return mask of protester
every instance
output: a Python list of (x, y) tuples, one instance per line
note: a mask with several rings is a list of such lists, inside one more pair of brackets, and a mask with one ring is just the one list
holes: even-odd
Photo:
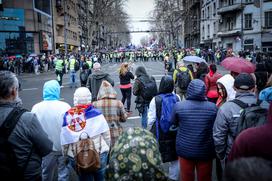
[(126, 121), (127, 115), (125, 111), (123, 103), (121, 101), (117, 100), (117, 94), (116, 92), (110, 83), (106, 81), (103, 81), (99, 90), (97, 97), (97, 101), (93, 102), (93, 106), (101, 110), (107, 122), (110, 129), (111, 139), (111, 145), (113, 146), (121, 133), (123, 129), (120, 123), (120, 122), (124, 122)]
[(121, 66), (119, 74), (120, 82), (120, 88), (122, 95), (122, 102), (124, 105), (126, 100), (127, 101), (127, 105), (126, 110), (128, 114), (131, 114), (133, 112), (130, 110), (131, 104), (131, 98), (132, 84), (130, 82), (131, 79), (134, 79), (134, 75), (130, 72), (129, 68), (129, 64), (127, 63), (123, 63)]
[[(174, 82), (171, 76), (164, 76), (161, 80), (159, 88), (159, 94), (151, 100), (149, 107), (148, 114), (148, 124), (151, 128), (151, 132), (153, 133), (157, 140), (159, 145), (159, 149), (161, 154), (163, 163), (170, 162), (169, 171), (169, 178), (173, 180), (178, 180), (179, 175), (179, 171), (178, 158), (176, 152), (175, 146), (176, 138), (176, 129), (172, 129), (168, 123), (170, 123), (171, 113), (172, 108), (176, 102), (180, 101), (180, 98), (176, 95), (172, 93), (174, 89)], [(161, 129), (164, 128), (164, 130)]]
[[(64, 118), (63, 125), (61, 133), (61, 143), (63, 147), (63, 154), (69, 156), (69, 165), (77, 165), (76, 169), (79, 176), (79, 180), (85, 181), (92, 180), (98, 180), (104, 181), (104, 176), (105, 174), (107, 161), (110, 147), (110, 134), (108, 125), (102, 113), (91, 104), (92, 96), (88, 88), (82, 87), (77, 89), (74, 94), (74, 107), (69, 110), (65, 113)], [(88, 159), (93, 159), (94, 156), (88, 155), (83, 159), (78, 157), (82, 149), (93, 149), (92, 145), (86, 145), (87, 148), (81, 148), (81, 140), (91, 141), (94, 145), (94, 150), (99, 154), (100, 162), (100, 168), (90, 171), (83, 171), (79, 165), (81, 165), (77, 162), (83, 161), (87, 159), (88, 163), (92, 165), (93, 161)], [(85, 154), (89, 154), (88, 150), (86, 150)]]
[[(217, 100), (216, 105), (218, 108), (220, 107), (226, 102), (234, 99), (236, 93), (233, 87), (234, 83), (234, 78), (229, 74), (224, 75), (224, 76), (217, 80), (217, 86), (218, 94), (219, 98)], [(222, 176), (223, 172), (221, 165), (220, 159), (217, 156), (216, 158), (216, 170), (217, 180), (220, 181), (222, 180)]]
[(61, 56), (62, 55), (58, 55), (57, 62), (56, 60), (55, 67), (55, 72), (57, 76), (57, 80), (59, 83), (61, 87), (62, 85), (62, 81), (63, 75), (65, 72), (65, 65), (64, 61)]
[(178, 68), (174, 71), (173, 75), (173, 79), (175, 84), (175, 92), (179, 95), (181, 99), (186, 99), (187, 93), (187, 88), (189, 84), (193, 78), (192, 72), (184, 65), (183, 61), (180, 61), (176, 63)]
[(102, 81), (105, 80), (109, 82), (113, 87), (114, 85), (114, 81), (111, 79), (109, 74), (108, 73), (104, 73), (101, 69), (101, 67), (100, 63), (96, 62), (93, 66), (93, 73), (88, 77), (87, 86), (92, 94), (92, 101), (96, 101), (97, 99), (97, 95), (101, 85)]
[(0, 116), (1, 114), (0, 123), (0, 136), (1, 140), (0, 153), (0, 171), (2, 179), (15, 180), (27, 180), (31, 181), (36, 180), (42, 180), (41, 175), (41, 166), (42, 158), (52, 151), (52, 142), (48, 138), (47, 134), (43, 130), (35, 114), (28, 112), (24, 112), (21, 106), (22, 104), (18, 94), (18, 80), (14, 74), (8, 71), (0, 71)]
[(210, 71), (209, 72), (205, 77), (205, 83), (207, 91), (207, 96), (208, 100), (214, 103), (216, 103), (219, 96), (218, 94), (217, 85), (216, 83), (218, 79), (219, 79), (223, 76), (221, 74), (217, 72), (217, 68), (215, 64), (211, 64), (209, 67)]
[(136, 97), (135, 101), (136, 105), (136, 108), (141, 116), (141, 124), (143, 128), (147, 128), (147, 117), (148, 107), (151, 100), (157, 93), (157, 87), (156, 82), (154, 77), (148, 75), (144, 67), (142, 66), (140, 66), (136, 69), (135, 74), (137, 77), (135, 81), (133, 89), (133, 93)]
[(268, 81), (268, 73), (266, 69), (265, 64), (257, 64), (256, 67), (255, 73), (254, 73), (256, 77), (256, 94), (258, 98), (259, 93), (265, 88)]
[(106, 180), (109, 181), (123, 180), (132, 181), (141, 180), (145, 181), (149, 180), (160, 181), (164, 181), (168, 180), (163, 170), (161, 158), (158, 147), (157, 143), (153, 136), (150, 132), (140, 128), (136, 127), (137, 128), (130, 128), (120, 136), (116, 144), (112, 149), (106, 176)]
[(233, 87), (234, 83), (234, 78), (229, 74), (224, 75), (224, 76), (217, 80), (217, 88), (219, 97), (218, 98), (216, 103), (217, 107), (220, 107), (226, 102), (234, 99), (236, 93)]
[[(70, 109), (70, 107), (66, 102), (59, 101), (60, 97), (60, 86), (56, 80), (47, 81), (44, 85), (43, 90), (43, 101), (33, 106), (31, 113), (35, 113), (43, 129), (48, 135), (49, 139), (53, 142), (53, 148), (52, 152), (43, 158), (42, 165), (42, 174), (43, 180), (53, 180), (55, 172), (58, 172), (58, 180), (68, 180), (68, 174), (66, 168), (65, 170), (64, 158), (62, 155), (61, 149), (60, 138), (60, 134), (62, 126), (64, 113)], [(56, 170), (51, 168), (59, 168)]]
[[(239, 105), (232, 101), (228, 101), (223, 104), (219, 109), (214, 125), (213, 130), (213, 137), (216, 151), (217, 155), (221, 161), (222, 167), (224, 169), (227, 158), (232, 146), (234, 140), (237, 134), (238, 119), (235, 119), (240, 117), (240, 111), (243, 109)], [(256, 104), (257, 100), (254, 93), (255, 89), (255, 83), (251, 75), (244, 73), (238, 75), (235, 79), (234, 84), (234, 89), (236, 92), (236, 98), (244, 103), (252, 105), (252, 104)]]
[(204, 62), (201, 62), (198, 66), (196, 72), (196, 79), (201, 79), (199, 80), (205, 81), (205, 76), (209, 73), (209, 69), (208, 65)]
[(80, 72), (80, 79), (81, 87), (86, 87), (88, 78), (90, 74), (89, 75), (90, 70), (89, 72), (89, 67), (87, 63), (85, 62), (83, 62), (82, 69)]
[(180, 166), (182, 170), (181, 173), (181, 180), (186, 181), (190, 180), (194, 180), (195, 176), (195, 168), (197, 173), (197, 177), (199, 181), (210, 181), (212, 178), (212, 163), (214, 156), (215, 158), (214, 146), (212, 138), (212, 128), (216, 117), (217, 109), (215, 104), (207, 101), (207, 99), (205, 95), (206, 89), (204, 82), (198, 79), (191, 81), (188, 87), (186, 100), (178, 103), (173, 107), (173, 113), (171, 117), (171, 123), (180, 125), (179, 126), (176, 139), (176, 146), (177, 154), (179, 157)]
[(272, 180), (272, 170), (271, 161), (266, 160), (261, 158), (251, 157), (247, 158), (242, 158), (234, 161), (227, 164), (224, 175), (223, 181), (268, 181)]
[(262, 101), (266, 101), (270, 103), (270, 105), (267, 118), (268, 123), (264, 125), (259, 127), (246, 129), (237, 137), (233, 145), (230, 153), (228, 158), (230, 162), (231, 161), (243, 157), (261, 157), (268, 160), (272, 161), (272, 145), (270, 144), (272, 141), (272, 131), (271, 133), (272, 125), (272, 87), (269, 87), (260, 92), (260, 97), (258, 98)]
[(78, 63), (74, 56), (72, 55), (69, 60), (68, 67), (68, 68), (70, 72), (70, 87), (71, 89), (74, 85), (75, 88), (77, 88), (76, 76), (77, 78), (76, 72), (78, 71), (79, 67)]

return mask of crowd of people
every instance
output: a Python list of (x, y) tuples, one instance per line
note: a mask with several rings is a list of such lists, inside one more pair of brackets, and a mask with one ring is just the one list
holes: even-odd
[[(120, 65), (119, 76), (122, 99), (118, 100), (113, 81), (98, 61), (81, 56), (79, 62), (77, 55), (72, 55), (66, 59), (58, 54), (54, 63), (57, 79), (45, 82), (43, 89), (43, 101), (34, 105), (30, 113), (22, 108), (18, 91), (19, 83), (15, 74), (8, 70), (0, 71), (0, 130), (1, 139), (0, 156), (0, 170), (2, 177), (8, 180), (68, 180), (73, 177), (79, 180), (173, 180), (194, 181), (196, 176), (198, 181), (212, 181), (213, 160), (216, 159), (216, 176), (218, 181), (241, 180), (271, 180), (272, 142), (271, 128), (272, 122), (272, 72), (267, 63), (258, 62), (255, 73), (233, 72), (223, 75), (217, 72), (217, 60), (208, 65), (204, 62), (186, 65), (182, 59), (187, 53), (177, 58), (176, 69), (171, 62), (172, 54), (166, 53), (164, 58), (166, 73), (162, 78), (158, 88), (154, 77), (148, 74), (143, 66), (136, 67), (135, 76), (130, 69), (130, 63), (124, 62)], [(73, 106), (60, 100), (62, 76), (69, 69), (71, 87), (76, 87), (73, 97)], [(132, 94), (136, 96), (135, 103), (141, 119), (141, 128), (130, 128), (124, 130), (121, 123), (126, 121), (131, 114), (131, 100)], [(81, 86), (77, 88), (76, 77), (79, 69)], [(169, 170), (165, 170), (162, 163), (169, 163)], [(198, 50), (194, 50), (190, 54), (199, 54)]]

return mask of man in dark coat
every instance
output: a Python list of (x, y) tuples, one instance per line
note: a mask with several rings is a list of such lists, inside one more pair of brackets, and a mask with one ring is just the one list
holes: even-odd
[(89, 89), (92, 94), (92, 102), (97, 101), (97, 95), (99, 91), (102, 81), (105, 80), (109, 82), (113, 87), (114, 85), (114, 80), (111, 79), (109, 74), (102, 71), (101, 72), (101, 67), (100, 63), (95, 62), (93, 66), (93, 72), (88, 78), (87, 85), (86, 85)]
[(176, 140), (176, 150), (179, 157), (180, 162), (180, 166), (182, 169), (181, 176), (181, 180), (194, 180), (195, 167), (197, 171), (197, 178), (202, 178), (202, 180), (211, 180), (212, 172), (212, 161), (215, 155), (214, 146), (212, 136), (212, 130), (214, 122), (216, 117), (217, 109), (215, 104), (207, 101), (207, 99), (205, 95), (206, 91), (206, 87), (203, 81), (196, 79), (191, 81), (188, 87), (187, 92), (187, 100), (180, 102), (176, 103), (173, 109), (173, 113), (171, 118), (171, 122), (179, 125)]

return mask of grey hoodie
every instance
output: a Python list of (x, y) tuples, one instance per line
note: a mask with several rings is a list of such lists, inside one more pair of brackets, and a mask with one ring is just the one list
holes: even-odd
[(95, 71), (88, 77), (87, 86), (92, 94), (92, 102), (97, 100), (97, 95), (99, 91), (102, 81), (105, 80), (109, 82), (113, 87), (114, 85), (114, 80), (111, 79), (109, 74), (102, 72), (104, 71), (99, 70), (97, 71)]

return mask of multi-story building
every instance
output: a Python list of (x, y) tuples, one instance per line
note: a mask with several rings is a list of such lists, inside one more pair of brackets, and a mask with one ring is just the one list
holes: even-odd
[(272, 39), (271, 35), (272, 23), (272, 2), (264, 0), (257, 1), (249, 0), (220, 0), (219, 3), (218, 14), (220, 15), (219, 22), (219, 31), (217, 35), (221, 38), (221, 42), (220, 46), (224, 48), (231, 48), (235, 51), (246, 50), (260, 51), (258, 50), (272, 51)]
[(46, 53), (50, 53), (54, 48), (52, 41), (53, 37), (52, 24), (52, 11), (51, 0), (4, 0), (0, 2), (0, 54), (14, 55), (21, 54), (39, 53), (43, 52)]
[[(63, 52), (65, 51), (65, 42), (67, 45), (67, 50), (68, 52), (77, 51), (80, 45), (80, 35), (82, 35), (81, 25), (80, 27), (79, 25), (78, 10), (78, 0), (53, 0), (53, 8), (54, 30), (54, 41), (57, 54), (59, 51)], [(66, 18), (63, 17), (66, 15)], [(66, 33), (65, 31), (66, 28)]]
[(200, 45), (200, 31), (201, 11), (201, 1), (199, 0), (184, 0), (183, 5), (184, 3), (184, 15), (183, 13), (184, 19), (184, 39), (185, 47), (199, 47)]
[(200, 26), (201, 30), (200, 31), (201, 37), (201, 41), (200, 43), (203, 48), (210, 49), (218, 48), (220, 39), (217, 36), (219, 21), (217, 13), (218, 1), (216, 0), (204, 0), (202, 4), (201, 13), (201, 21)]

